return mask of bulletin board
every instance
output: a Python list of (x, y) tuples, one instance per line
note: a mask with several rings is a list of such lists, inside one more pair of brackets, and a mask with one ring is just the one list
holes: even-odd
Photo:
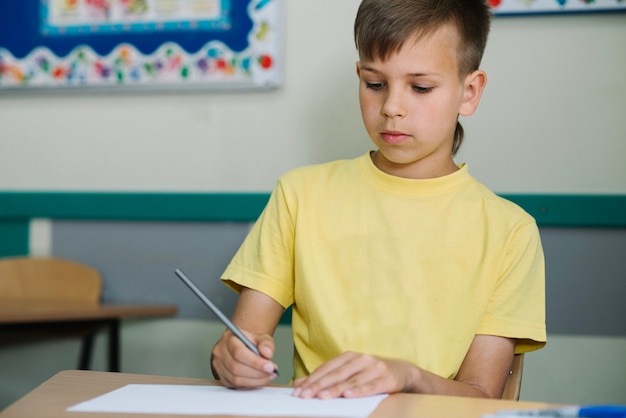
[(601, 12), (626, 11), (626, 0), (488, 0), (489, 3), (495, 15), (516, 15), (550, 13), (578, 13)]
[(0, 90), (103, 88), (109, 89), (146, 88), (202, 89), (273, 88), (281, 86), (283, 70), (282, 46), (283, 12), (282, 0), (21, 0), (0, 2)]

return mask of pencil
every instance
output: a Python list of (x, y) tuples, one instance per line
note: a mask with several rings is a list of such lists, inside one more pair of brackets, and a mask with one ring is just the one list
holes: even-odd
[[(187, 286), (218, 318), (227, 328), (249, 348), (252, 352), (260, 357), (260, 353), (257, 347), (227, 318), (209, 299), (180, 269), (176, 269), (175, 273)], [(279, 374), (277, 368), (273, 371), (277, 375)]]

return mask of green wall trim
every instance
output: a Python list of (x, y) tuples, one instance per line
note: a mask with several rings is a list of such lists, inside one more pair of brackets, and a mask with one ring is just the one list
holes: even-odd
[[(0, 256), (24, 255), (28, 253), (29, 221), (33, 218), (76, 220), (159, 221), (183, 222), (187, 221), (204, 222), (252, 222), (256, 220), (269, 198), (269, 193), (204, 193), (112, 192), (22, 192), (0, 191)], [(626, 195), (543, 195), (503, 194), (502, 196), (518, 204), (535, 217), (540, 227), (597, 227), (626, 228)]]
[(523, 208), (535, 218), (539, 226), (548, 227), (604, 227), (621, 228), (626, 227), (626, 195), (532, 195), (502, 194), (501, 196), (513, 201)]
[(29, 220), (8, 220), (0, 219), (0, 256), (16, 256), (28, 254), (29, 248)]
[(146, 193), (110, 192), (0, 192), (0, 218), (37, 218), (93, 220), (165, 221), (242, 222), (254, 221), (258, 217), (269, 197), (269, 193)]
[[(250, 222), (256, 220), (269, 198), (269, 193), (158, 193), (142, 192), (138, 193), (126, 192), (0, 192), (0, 222), (11, 220), (25, 220), (34, 218), (91, 220), (168, 221), (231, 222)], [(626, 227), (626, 195), (548, 195), (502, 194), (502, 196), (518, 204), (535, 217), (540, 226), (575, 227)]]

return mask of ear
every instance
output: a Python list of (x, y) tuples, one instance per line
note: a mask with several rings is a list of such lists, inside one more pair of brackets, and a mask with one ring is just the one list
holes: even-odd
[(458, 113), (463, 116), (468, 116), (474, 113), (479, 103), (482, 93), (487, 85), (487, 77), (485, 72), (481, 70), (477, 70), (467, 75), (464, 84), (464, 96)]

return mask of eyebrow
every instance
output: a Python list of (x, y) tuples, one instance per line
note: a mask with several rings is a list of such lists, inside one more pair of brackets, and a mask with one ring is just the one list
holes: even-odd
[[(361, 65), (360, 67), (361, 71), (365, 71), (373, 73), (377, 75), (382, 74), (382, 72), (374, 68), (367, 65)], [(427, 73), (423, 72), (421, 73), (411, 73), (407, 74), (407, 76), (412, 77), (435, 76), (437, 74), (433, 73)]]

